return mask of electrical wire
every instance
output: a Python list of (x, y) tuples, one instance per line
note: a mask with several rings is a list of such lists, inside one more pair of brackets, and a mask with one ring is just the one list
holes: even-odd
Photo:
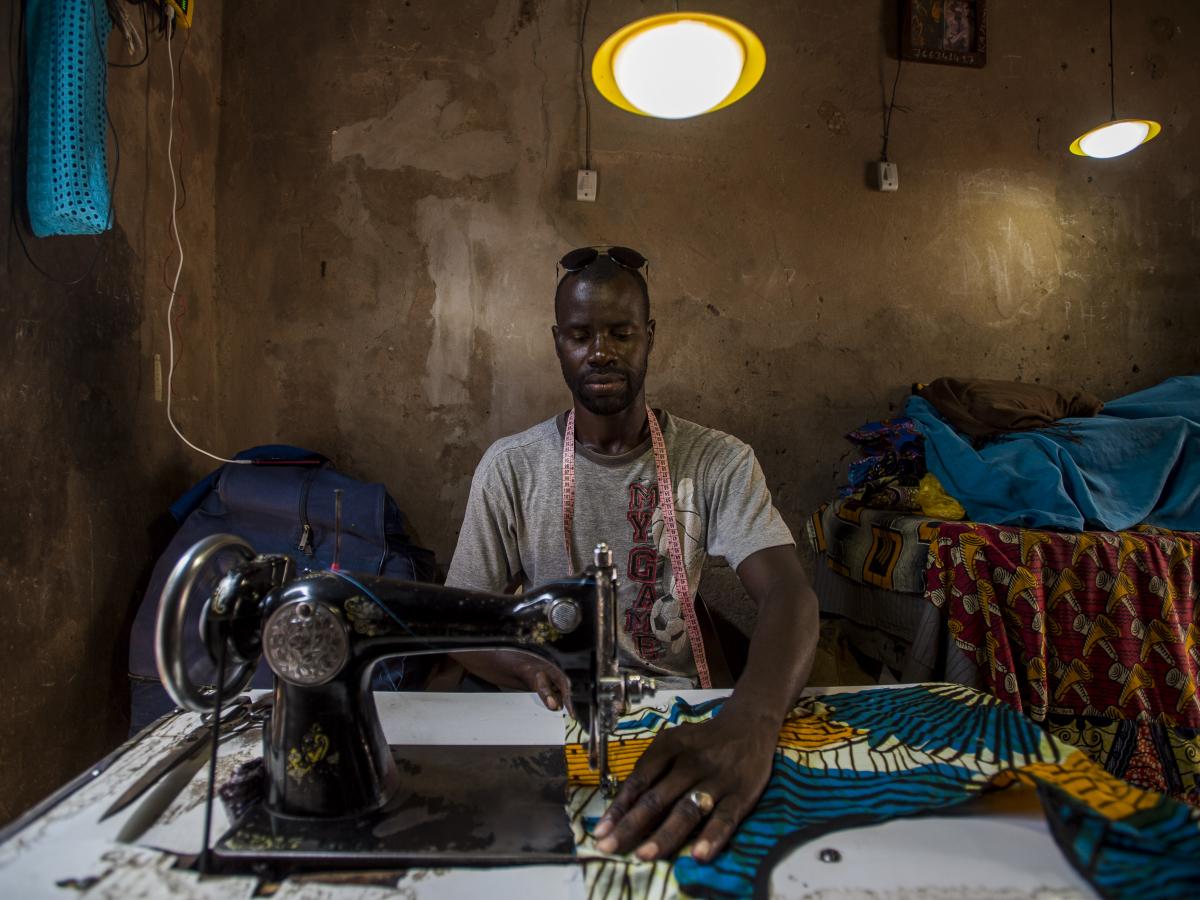
[(897, 67), (889, 104), (884, 123), (883, 139), (881, 153), (881, 161), (888, 162), (888, 148), (892, 115), (895, 108), (895, 101), (902, 68), (902, 57), (897, 62)]
[(578, 43), (579, 47), (579, 71), (580, 89), (583, 97), (585, 116), (584, 169), (590, 170), (591, 136), (591, 127), (590, 104), (587, 87), (586, 78), (585, 45), (586, 23), (591, 0), (582, 0), (580, 7), (580, 19)]
[(167, 154), (172, 186), (171, 215), (171, 232), (176, 244), (179, 257), (167, 310), (167, 321), (169, 344), (169, 358), (166, 407), (168, 422), (181, 441), (192, 449), (219, 462), (233, 464), (251, 464), (252, 460), (239, 460), (222, 457), (204, 449), (191, 442), (182, 432), (174, 421), (172, 412), (173, 378), (175, 367), (175, 347), (172, 318), (179, 283), (184, 263), (184, 251), (176, 217), (178, 196), (173, 154), (175, 103), (175, 73), (172, 49), (172, 28), (167, 28), (166, 36), (170, 81), (169, 124)]
[(1115, 97), (1115, 73), (1114, 50), (1114, 40), (1113, 33), (1114, 29), (1113, 20), (1114, 0), (1109, 0), (1109, 34), (1110, 56), (1109, 69), (1110, 67), (1110, 90), (1111, 116), (1112, 120), (1116, 120)]
[[(179, 87), (178, 94), (179, 110), (174, 120), (180, 134), (178, 160), (179, 168), (178, 173), (179, 183), (183, 198), (176, 206), (176, 212), (180, 212), (186, 207), (188, 194), (186, 185), (184, 159), (185, 155), (183, 146), (186, 135), (183, 123), (182, 107), (184, 100), (184, 94), (182, 74), (182, 65), (184, 57), (190, 44), (191, 29), (186, 32), (179, 58), (175, 62), (175, 74)], [(168, 291), (172, 290), (170, 278), (170, 266), (174, 259), (175, 253), (173, 249), (163, 260), (161, 275), (162, 284)], [(180, 316), (186, 315), (186, 297), (181, 297), (180, 301), (183, 306)]]
[(179, 57), (175, 62), (176, 76), (179, 87), (179, 111), (176, 118), (176, 123), (180, 133), (179, 164), (179, 176), (180, 186), (183, 196), (176, 210), (181, 211), (186, 207), (188, 196), (183, 163), (184, 159), (184, 145), (187, 135), (184, 127), (182, 110), (184, 98), (183, 69), (183, 61), (190, 45), (192, 30), (186, 29)]
[[(96, 249), (87, 267), (81, 275), (69, 280), (57, 278), (41, 266), (34, 258), (26, 242), (17, 208), (17, 190), (18, 177), (17, 164), (20, 136), (23, 132), (19, 109), (25, 108), (28, 93), (24, 20), (24, 3), (16, 3), (19, 10), (17, 22), (17, 52), (14, 56), (15, 69), (11, 71), (10, 78), (13, 83), (13, 116), (11, 124), (10, 211), (11, 231), (16, 234), (24, 255), (32, 267), (51, 282), (64, 286), (73, 286), (86, 280), (92, 273), (105, 245), (101, 235), (95, 238)], [(109, 187), (109, 201), (106, 216), (106, 228), (111, 227), (121, 159), (119, 137), (104, 96), (104, 115), (114, 141), (114, 171)], [(92, 17), (94, 35), (101, 55), (106, 56), (94, 11)], [(10, 48), (12, 43), (11, 28), (13, 18), (10, 14)]]

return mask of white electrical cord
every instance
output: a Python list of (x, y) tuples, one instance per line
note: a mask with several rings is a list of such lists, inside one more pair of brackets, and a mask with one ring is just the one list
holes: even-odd
[(173, 308), (184, 261), (184, 253), (176, 218), (177, 184), (173, 161), (173, 136), (175, 93), (174, 67), (171, 42), (174, 16), (174, 9), (167, 3), (167, 14), (171, 21), (166, 30), (166, 39), (170, 77), (170, 98), (168, 144), (167, 151), (172, 187), (171, 218), (172, 234), (176, 242), (179, 256), (177, 269), (171, 291), (167, 312), (167, 319), (169, 343), (169, 359), (166, 406), (168, 422), (179, 438), (192, 449), (221, 463), (250, 464), (252, 460), (237, 460), (225, 458), (205, 450), (188, 440), (175, 423), (172, 415), (173, 377), (175, 365), (175, 346), (173, 334)]

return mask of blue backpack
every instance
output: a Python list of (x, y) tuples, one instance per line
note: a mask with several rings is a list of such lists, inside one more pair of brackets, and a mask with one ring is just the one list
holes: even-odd
[[(131, 732), (135, 732), (175, 707), (158, 678), (155, 660), (155, 628), (161, 592), (172, 569), (182, 555), (200, 539), (220, 532), (240, 537), (259, 553), (289, 555), (298, 571), (328, 568), (334, 560), (335, 489), (342, 492), (339, 566), (345, 571), (427, 582), (436, 580), (437, 570), (433, 553), (410, 542), (403, 513), (381, 484), (368, 484), (339, 473), (324, 456), (281, 445), (244, 451), (238, 458), (253, 458), (254, 465), (224, 465), (186, 494), (171, 510), (183, 523), (156, 564), (132, 628), (129, 663), (131, 686)], [(373, 683), (374, 690), (421, 689), (432, 660), (420, 657), (385, 661), (376, 667)], [(215, 683), (215, 669), (199, 637), (200, 602), (194, 597), (185, 630), (184, 656), (190, 673), (197, 683)], [(251, 687), (271, 688), (271, 672), (261, 661)], [(207, 584), (202, 576), (195, 591), (211, 590), (222, 573), (215, 566)]]

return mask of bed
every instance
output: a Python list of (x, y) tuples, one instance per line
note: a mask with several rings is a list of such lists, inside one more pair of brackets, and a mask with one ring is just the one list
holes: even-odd
[[(984, 688), (1131, 783), (1200, 805), (1200, 589), (1197, 552), (1200, 547), (1200, 377), (1177, 378), (1109, 404), (1104, 415), (1058, 423), (987, 444), (965, 438), (920, 397), (909, 398), (905, 422), (870, 423), (847, 436), (865, 448), (854, 495), (823, 504), (807, 525), (817, 562), (815, 581), (823, 615), (840, 619), (848, 639), (900, 681), (945, 680)], [(873, 508), (871, 484), (908, 483), (925, 472), (935, 477), (979, 521), (947, 521), (909, 510)], [(915, 451), (911, 438), (914, 423), (923, 440)]]

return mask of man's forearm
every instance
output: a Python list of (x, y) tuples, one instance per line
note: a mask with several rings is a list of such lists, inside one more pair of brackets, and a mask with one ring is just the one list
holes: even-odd
[(535, 692), (550, 710), (559, 710), (565, 705), (571, 710), (570, 682), (559, 669), (540, 657), (512, 650), (462, 652), (451, 654), (452, 658), (472, 674), (501, 688)]
[(512, 655), (499, 651), (472, 651), (450, 654), (451, 658), (471, 674), (498, 687), (519, 690), (527, 689)]
[(747, 665), (726, 708), (750, 719), (764, 719), (777, 727), (792, 708), (806, 685), (812, 669), (819, 635), (818, 600), (808, 583), (798, 559), (788, 562), (787, 569), (759, 588), (757, 621), (751, 639)]

